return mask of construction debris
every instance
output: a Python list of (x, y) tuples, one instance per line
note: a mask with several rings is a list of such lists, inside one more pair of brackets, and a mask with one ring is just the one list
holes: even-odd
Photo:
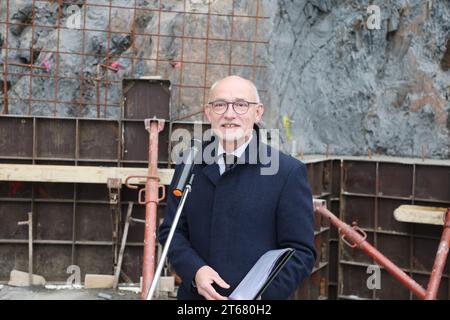
[(118, 289), (121, 291), (130, 291), (135, 293), (138, 294), (141, 292), (141, 288), (138, 286), (126, 286), (120, 287), (119, 285)]
[(45, 288), (51, 290), (65, 290), (70, 289), (68, 290), (75, 289), (83, 289), (83, 286), (81, 285), (69, 285), (66, 284), (62, 285), (45, 285)]
[(114, 276), (112, 275), (91, 274), (90, 274), (86, 274), (85, 279), (85, 287), (86, 289), (97, 288), (113, 288)]
[(173, 292), (175, 289), (175, 277), (171, 276), (161, 276), (159, 280), (158, 286), (158, 290), (161, 292)]
[[(21, 287), (29, 286), (30, 284), (29, 277), (29, 273), (16, 270), (12, 270), (10, 274), (10, 279), (7, 285)], [(32, 275), (32, 285), (35, 286), (43, 286), (47, 283), (46, 282), (45, 278), (39, 275), (33, 274)]]
[(101, 293), (98, 293), (98, 297), (108, 300), (112, 300), (112, 295), (103, 293), (99, 292)]

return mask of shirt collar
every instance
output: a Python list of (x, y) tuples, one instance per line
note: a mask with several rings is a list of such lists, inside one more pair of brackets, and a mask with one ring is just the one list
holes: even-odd
[[(235, 155), (239, 159), (253, 138), (253, 134), (247, 141), (232, 152), (228, 154), (230, 154)], [(218, 147), (218, 156), (220, 156), (224, 153), (227, 153), (224, 149), (221, 142), (219, 140)]]

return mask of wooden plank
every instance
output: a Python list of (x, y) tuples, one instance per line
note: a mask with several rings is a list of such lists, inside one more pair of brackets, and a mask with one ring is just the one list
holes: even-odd
[[(108, 178), (119, 178), (123, 184), (128, 176), (146, 176), (148, 170), (144, 168), (103, 167), (81, 166), (65, 166), (43, 165), (29, 165), (7, 164), (0, 164), (0, 181), (17, 181), (40, 182), (71, 183), (106, 183)], [(158, 176), (160, 179), (160, 184), (169, 185), (172, 179), (174, 169), (158, 169)], [(132, 184), (145, 184), (145, 179), (133, 179)]]
[(93, 274), (86, 274), (85, 277), (85, 283), (84, 285), (86, 289), (99, 288), (112, 288), (113, 286), (114, 277), (113, 275)]
[(445, 214), (447, 210), (446, 208), (430, 207), (425, 206), (409, 205), (402, 205), (394, 211), (394, 216), (397, 221), (413, 223), (417, 223), (439, 225), (443, 225), (444, 223)]

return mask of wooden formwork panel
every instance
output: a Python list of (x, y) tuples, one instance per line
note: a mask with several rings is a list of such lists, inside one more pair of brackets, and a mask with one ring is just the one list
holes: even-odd
[[(83, 280), (86, 273), (112, 274), (117, 257), (117, 243), (122, 234), (128, 200), (134, 202), (133, 218), (145, 219), (145, 207), (138, 203), (138, 192), (121, 186), (118, 206), (111, 206), (109, 191), (105, 183), (99, 180), (82, 183), (72, 177), (62, 183), (50, 182), (53, 174), (46, 172), (46, 182), (39, 182), (40, 175), (37, 171), (36, 182), (18, 181), (0, 181), (0, 281), (8, 280), (10, 271), (14, 268), (28, 272), (28, 226), (18, 226), (16, 222), (26, 220), (28, 212), (33, 212), (33, 244), (34, 272), (42, 275), (49, 281), (64, 281), (68, 278), (67, 267), (71, 265), (79, 265)], [(170, 111), (170, 82), (162, 80), (125, 79), (123, 83), (124, 100), (122, 106), (122, 115), (119, 120), (79, 118), (63, 118), (19, 116), (0, 116), (0, 163), (10, 164), (15, 163), (47, 165), (57, 165), (61, 169), (53, 176), (64, 175), (62, 166), (92, 166), (81, 171), (89, 171), (99, 167), (148, 167), (148, 134), (143, 120), (154, 117), (168, 121), (159, 136), (158, 158), (162, 167), (167, 167), (169, 161)], [(132, 222), (124, 258), (124, 270), (134, 282), (138, 282), (142, 270), (143, 224)], [(163, 203), (158, 207), (158, 215), (162, 217)], [(161, 183), (168, 183), (170, 179), (163, 178)]]
[(129, 79), (124, 79), (123, 82), (122, 89), (124, 100), (123, 119), (142, 119), (155, 117), (159, 119), (170, 120), (170, 81), (164, 80)]
[(20, 239), (28, 239), (28, 230), (26, 226), (19, 226), (18, 223), (20, 221), (24, 221), (28, 219), (27, 213), (31, 211), (31, 201), (27, 202), (20, 202), (6, 201), (1, 203), (0, 208), (0, 239), (9, 239), (13, 240)]
[[(41, 275), (48, 281), (66, 282), (71, 274), (67, 272), (67, 268), (72, 264), (71, 245), (66, 245), (40, 244), (36, 244), (33, 249), (34, 251), (34, 263), (33, 273)], [(19, 270), (23, 271), (28, 271), (27, 267)]]
[[(73, 203), (55, 203), (51, 202), (49, 203), (38, 202), (34, 204), (33, 212), (34, 236), (34, 240), (64, 240), (71, 241), (73, 236)], [(26, 229), (28, 228), (24, 227), (22, 228)]]
[(10, 276), (10, 272), (14, 269), (22, 271), (28, 271), (28, 245), (24, 244), (8, 243), (9, 244), (0, 243), (0, 255), (1, 259), (0, 268), (0, 281), (8, 281)]
[(33, 153), (33, 119), (28, 117), (16, 117), (12, 118), (8, 117), (0, 117), (0, 155), (7, 157), (32, 157)]
[(79, 146), (78, 157), (81, 159), (96, 159), (113, 160), (117, 161), (119, 158), (119, 142), (120, 138), (119, 125), (118, 121), (101, 122), (101, 126), (97, 121), (79, 120), (78, 127), (79, 132), (78, 141)]
[(113, 275), (114, 270), (113, 268), (114, 258), (114, 254), (111, 246), (99, 245), (77, 245), (75, 248), (75, 257), (74, 264), (80, 267), (81, 274), (83, 283), (84, 281), (84, 277), (87, 273), (90, 274), (106, 274)]
[(75, 152), (76, 150), (76, 121), (67, 119), (47, 119), (43, 118), (36, 121), (36, 132), (35, 141), (36, 157), (39, 158), (74, 159), (76, 156)]
[(415, 197), (422, 200), (430, 200), (450, 202), (450, 167), (438, 166), (434, 166), (416, 165), (416, 180)]
[(350, 161), (344, 162), (343, 169), (343, 185), (342, 187), (344, 192), (358, 193), (365, 194), (375, 194), (376, 186), (376, 164), (371, 162), (359, 162)]

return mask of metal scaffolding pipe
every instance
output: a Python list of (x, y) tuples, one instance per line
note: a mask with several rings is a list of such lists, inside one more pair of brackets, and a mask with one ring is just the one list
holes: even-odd
[(145, 127), (149, 134), (149, 153), (148, 174), (145, 189), (145, 201), (146, 211), (145, 220), (144, 243), (143, 268), (143, 278), (141, 295), (141, 299), (145, 300), (146, 296), (154, 277), (155, 261), (156, 230), (157, 212), (157, 208), (159, 200), (159, 179), (157, 175), (158, 149), (159, 132), (164, 128), (164, 121), (156, 119), (145, 119)]
[(436, 299), (442, 276), (443, 272), (446, 262), (448, 254), (450, 242), (450, 208), (448, 208), (446, 213), (444, 227), (434, 264), (428, 285), (425, 300), (432, 300)]
[[(387, 271), (403, 284), (417, 296), (422, 299), (425, 299), (426, 291), (423, 287), (399, 268), (374, 247), (367, 242), (365, 233), (357, 226), (352, 227), (342, 221), (326, 208), (325, 201), (321, 200), (314, 200), (314, 206), (315, 210), (322, 214), (325, 218), (329, 219), (331, 223), (337, 227), (343, 241), (351, 247), (357, 247), (374, 259), (376, 263), (383, 266)], [(351, 243), (347, 242), (351, 240)]]

